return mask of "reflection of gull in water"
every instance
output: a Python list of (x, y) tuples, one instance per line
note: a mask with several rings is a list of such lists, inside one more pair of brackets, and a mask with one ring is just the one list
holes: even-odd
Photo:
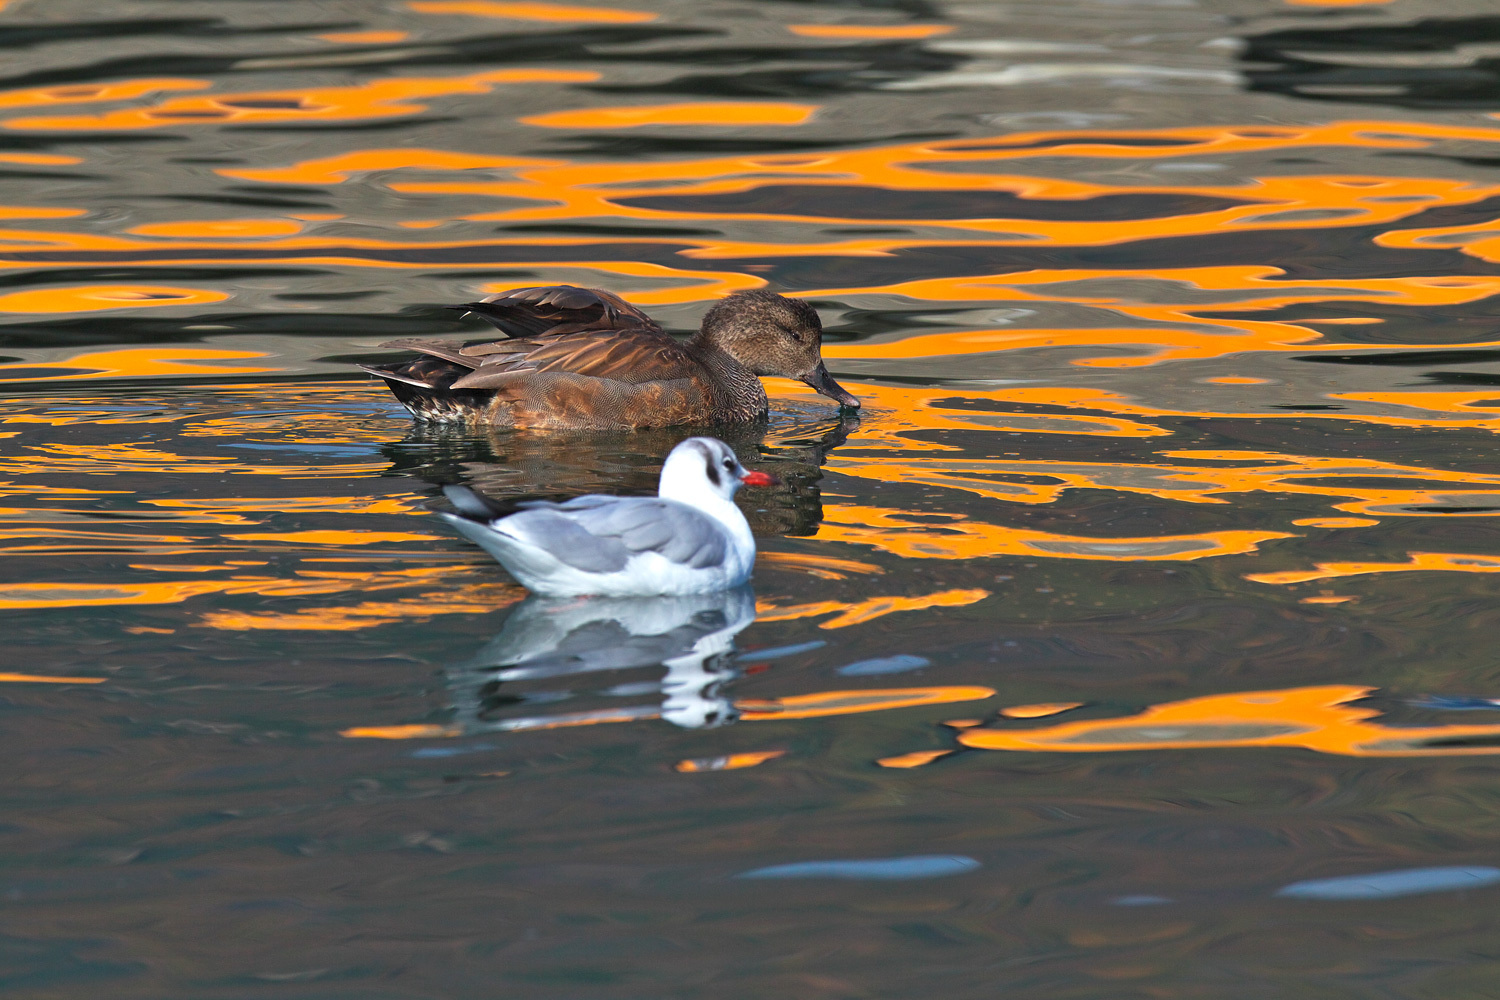
[[(691, 729), (733, 722), (737, 712), (720, 688), (737, 674), (732, 662), (735, 636), (755, 620), (755, 595), (747, 586), (717, 593), (647, 598), (530, 598), (515, 609), (499, 634), (470, 661), (449, 672), (460, 726), (469, 731), (514, 731), (657, 718)], [(661, 702), (542, 715), (502, 715), (507, 708), (585, 698), (588, 694), (557, 688), (538, 690), (530, 684), (609, 671), (635, 670), (665, 666), (667, 675), (657, 680), (617, 684), (591, 692), (594, 697), (619, 698), (659, 693)]]

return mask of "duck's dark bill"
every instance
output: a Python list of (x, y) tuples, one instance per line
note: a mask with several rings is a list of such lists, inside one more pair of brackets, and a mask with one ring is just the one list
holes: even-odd
[(861, 405), (859, 400), (840, 386), (829, 374), (824, 364), (820, 362), (816, 368), (801, 380), (818, 392), (838, 402), (842, 407), (854, 409), (858, 409)]

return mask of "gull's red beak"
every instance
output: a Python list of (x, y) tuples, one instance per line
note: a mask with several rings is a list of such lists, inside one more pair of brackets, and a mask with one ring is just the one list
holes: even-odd
[(777, 485), (781, 482), (777, 477), (762, 471), (747, 471), (741, 479), (742, 484), (750, 486), (765, 487)]

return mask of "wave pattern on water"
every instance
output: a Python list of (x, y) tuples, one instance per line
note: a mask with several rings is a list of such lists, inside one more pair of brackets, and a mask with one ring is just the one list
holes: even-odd
[[(548, 3), (453, 0), (255, 4), (0, 0), (0, 385), (0, 605), (15, 666), (0, 674), (13, 780), (3, 796), (8, 980), (58, 994), (85, 982), (114, 996), (375, 995), (992, 996), (1320, 997), (1489, 995), (1493, 926), (1475, 900), (1493, 875), (1494, 656), (1500, 541), (1500, 110), (1494, 13), (1476, 0), (948, 3)], [(538, 603), (430, 514), (445, 484), (465, 482), (501, 502), (653, 490), (663, 454), (692, 429), (565, 437), (420, 427), (358, 370), (392, 337), (493, 335), (445, 306), (514, 286), (562, 282), (607, 286), (685, 334), (718, 297), (763, 286), (809, 298), (823, 315), (829, 366), (866, 404), (854, 421), (792, 382), (772, 380), (766, 424), (712, 430), (784, 484), (740, 495), (761, 546), (754, 587), (723, 608)]]

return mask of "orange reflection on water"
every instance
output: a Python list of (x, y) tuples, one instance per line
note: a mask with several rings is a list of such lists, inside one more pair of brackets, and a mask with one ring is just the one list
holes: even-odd
[[(942, 225), (991, 234), (990, 245), (1043, 245), (1094, 246), (1220, 231), (1267, 229), (1309, 229), (1389, 223), (1443, 204), (1470, 204), (1493, 196), (1499, 189), (1443, 179), (1370, 178), (1351, 176), (1307, 177), (1259, 177), (1251, 185), (1220, 188), (1193, 188), (1193, 194), (1252, 201), (1223, 208), (1131, 220), (1050, 220), (979, 216), (958, 220), (943, 220)], [(1179, 193), (1179, 188), (1116, 187), (998, 175), (982, 175), (989, 189), (1009, 190), (1023, 197), (1072, 200), (1122, 193)], [(879, 255), (903, 248), (951, 245), (951, 240), (858, 239), (822, 247), (820, 253)], [(779, 244), (734, 242), (689, 254), (698, 257), (752, 257), (807, 252)], [(716, 213), (717, 218), (754, 218), (832, 223), (848, 221), (837, 215), (766, 212)], [(741, 181), (725, 184), (698, 184), (693, 193), (701, 194), (748, 190), (767, 182)], [(861, 225), (918, 225), (931, 220), (894, 213), (886, 218), (860, 218)], [(924, 189), (974, 189), (975, 175), (954, 174), (966, 183), (929, 183)], [(699, 214), (658, 209), (654, 217), (690, 220)], [(1334, 217), (1304, 218), (1310, 212), (1339, 214)]]
[(957, 513), (940, 525), (912, 522), (904, 510), (840, 504), (825, 506), (825, 518), (816, 535), (817, 539), (869, 546), (909, 558), (969, 559), (1008, 555), (1045, 556), (1077, 559), (1128, 561), (1188, 560), (1254, 552), (1264, 541), (1295, 536), (1282, 532), (1239, 530), (1139, 538), (1085, 538), (972, 521)]
[(0, 609), (40, 609), (132, 605), (149, 605), (179, 603), (199, 595), (227, 590), (230, 585), (222, 581), (204, 581), (200, 580), (109, 584), (67, 583), (17, 583), (0, 585)]
[[(119, 378), (140, 378), (170, 375), (218, 375), (258, 373), (282, 370), (274, 367), (205, 365), (192, 363), (201, 360), (262, 358), (268, 356), (263, 352), (210, 349), (166, 346), (83, 353), (65, 360), (50, 361), (41, 366), (50, 369), (75, 370), (74, 374), (48, 373), (47, 381), (108, 377)], [(24, 374), (25, 370), (40, 367), (34, 363), (0, 364), (0, 380), (5, 379), (7, 370), (18, 370)], [(5, 418), (4, 422), (38, 422), (21, 415)]]
[(816, 38), (876, 40), (921, 39), (950, 33), (955, 29), (950, 25), (932, 24), (875, 25), (793, 24), (787, 26), (788, 30), (798, 36)]
[[(129, 308), (197, 305), (225, 301), (231, 297), (229, 293), (211, 290), (149, 285), (92, 285), (36, 289), (0, 295), (0, 312), (21, 313), (74, 313)], [(265, 355), (243, 352), (227, 352), (232, 356), (251, 357)], [(264, 369), (243, 369), (250, 372)], [(119, 355), (125, 352), (108, 352)]]
[(243, 516), (250, 513), (268, 513), (413, 514), (426, 514), (417, 498), (406, 493), (382, 497), (360, 496), (298, 497), (270, 497), (174, 498), (142, 498), (140, 502), (147, 505), (181, 511), (196, 522), (226, 525), (255, 524), (259, 522)]
[[(198, 456), (187, 456), (125, 443), (90, 445), (59, 444), (34, 444), (26, 456), (0, 456), (0, 475), (64, 474), (124, 472), (149, 472), (245, 475), (321, 479), (329, 477), (330, 463), (314, 463), (266, 465)], [(386, 469), (385, 463), (337, 464), (338, 474), (345, 478), (374, 477)]]
[[(1165, 436), (1170, 430), (1126, 417), (1263, 419), (1271, 413), (1222, 408), (1177, 409), (1141, 403), (1119, 393), (1063, 386), (994, 388), (963, 385), (935, 388), (910, 388), (863, 384), (857, 390), (867, 405), (859, 443), (868, 448), (888, 448), (901, 454), (894, 459), (864, 459), (837, 452), (828, 464), (842, 472), (966, 489), (983, 495), (1026, 502), (1046, 502), (1052, 495), (1046, 486), (1020, 485), (987, 477), (1018, 473), (1056, 478), (1061, 488), (1070, 473), (1082, 475), (1076, 484), (1119, 488), (1146, 487), (1140, 491), (1195, 502), (1216, 502), (1206, 494), (1273, 488), (1317, 495), (1362, 498), (1363, 503), (1341, 503), (1339, 508), (1362, 513), (1419, 515), (1414, 506), (1466, 506), (1445, 499), (1463, 495), (1465, 485), (1477, 484), (1480, 491), (1490, 491), (1494, 481), (1484, 476), (1373, 462), (1361, 472), (1333, 460), (1272, 453), (1230, 452), (1166, 452), (1168, 456), (1238, 463), (1222, 474), (1241, 473), (1234, 485), (1203, 467), (1147, 464), (1117, 465), (1042, 463), (1032, 466), (1000, 460), (926, 457), (918, 452), (959, 452), (959, 447), (911, 435), (911, 431), (984, 430), (1128, 437)], [(1346, 397), (1426, 412), (1422, 417), (1348, 411), (1297, 413), (1298, 420), (1335, 421), (1401, 427), (1500, 431), (1500, 414), (1486, 415), (1479, 405), (1495, 393), (1465, 389), (1452, 393), (1349, 393)], [(1411, 478), (1454, 482), (1455, 493), (1406, 489), (1394, 481), (1382, 489), (1297, 483), (1299, 465), (1303, 476)], [(775, 396), (807, 392), (794, 382), (767, 378), (767, 389)], [(1358, 350), (1358, 346), (1329, 344), (1329, 349)], [(1202, 493), (1192, 485), (1217, 483)], [(1084, 413), (1046, 412), (1066, 408)], [(1016, 409), (977, 406), (982, 402)]]
[(452, 738), (462, 736), (461, 728), (428, 724), (410, 724), (408, 725), (355, 727), (339, 731), (339, 735), (348, 738), (397, 739), (441, 738)]
[[(76, 218), (87, 214), (85, 210), (47, 207), (21, 206), (0, 206), (0, 218), (11, 219), (49, 219)], [(25, 161), (5, 160), (5, 162), (23, 162)]]
[(991, 688), (976, 686), (948, 686), (938, 687), (834, 691), (768, 700), (744, 699), (734, 702), (744, 721), (802, 719), (986, 699), (994, 696), (996, 692)]
[(409, 32), (398, 30), (371, 30), (355, 32), (340, 32), (317, 35), (320, 39), (340, 44), (388, 44), (401, 42), (409, 37)]
[[(1051, 346), (1104, 347), (1145, 347), (1148, 353), (1122, 356), (1117, 352), (1078, 360), (1074, 364), (1099, 367), (1136, 367), (1174, 359), (1203, 358), (1266, 350), (1336, 351), (1389, 350), (1400, 345), (1314, 344), (1324, 336), (1316, 327), (1297, 323), (1256, 320), (1254, 313), (1331, 298), (1408, 306), (1440, 306), (1476, 302), (1500, 294), (1500, 278), (1487, 276), (1417, 276), (1401, 278), (1288, 280), (1280, 268), (1258, 265), (1152, 270), (1151, 282), (1170, 282), (1182, 286), (1182, 302), (1159, 301), (1164, 292), (1155, 289), (1152, 302), (1131, 301), (1115, 289), (1092, 294), (1078, 282), (1140, 282), (1141, 271), (1084, 269), (1019, 271), (995, 275), (913, 280), (883, 287), (882, 293), (929, 301), (1080, 302), (1100, 305), (1139, 321), (1137, 326), (1113, 328), (1045, 329), (1014, 328), (921, 335), (894, 342), (830, 345), (825, 357), (869, 359), (945, 356)], [(1195, 292), (1227, 293), (1225, 301), (1210, 305), (1192, 304)], [(811, 295), (837, 296), (870, 292), (868, 288), (819, 289)], [(1049, 285), (1059, 285), (1059, 294), (1048, 294)]]
[(290, 219), (232, 219), (228, 220), (200, 220), (144, 224), (133, 227), (127, 231), (141, 235), (174, 238), (188, 238), (225, 239), (271, 237), (292, 235), (302, 230), (302, 225)]
[[(1495, 188), (1444, 179), (1341, 176), (1260, 178), (1247, 184), (1218, 187), (1111, 185), (946, 168), (1037, 156), (1162, 158), (1324, 145), (1416, 150), (1440, 140), (1496, 141), (1494, 130), (1358, 120), (1311, 128), (1272, 126), (1111, 133), (1085, 130), (1015, 134), (988, 140), (896, 144), (857, 150), (661, 161), (639, 159), (581, 162), (542, 160), (504, 164), (514, 175), (504, 180), (392, 183), (392, 190), (408, 193), (488, 195), (522, 201), (517, 207), (462, 216), (474, 220), (540, 221), (600, 217), (708, 222), (736, 217), (848, 222), (838, 217), (669, 209), (637, 199), (665, 195), (706, 195), (744, 192), (780, 180), (805, 185), (864, 186), (878, 202), (882, 191), (1008, 191), (1024, 198), (1073, 201), (1107, 195), (1163, 194), (1250, 201), (1208, 211), (1163, 209), (1163, 217), (1118, 221), (1080, 220), (1006, 219), (987, 214), (973, 219), (866, 219), (852, 221), (928, 224), (971, 230), (990, 246), (1041, 241), (1069, 245), (1095, 245), (1160, 236), (1196, 235), (1233, 228), (1320, 228), (1392, 222), (1437, 206), (1473, 203), (1491, 195)], [(466, 77), (385, 80), (365, 87), (193, 98), (180, 103), (73, 121), (72, 126), (137, 128), (179, 121), (382, 116), (418, 109), (400, 102), (443, 93), (480, 93), (507, 76), (480, 74)], [(708, 259), (753, 255), (880, 255), (952, 242), (908, 237), (830, 241), (822, 233), (816, 242), (755, 243), (707, 239), (683, 254)], [(161, 249), (160, 245), (76, 234), (11, 232), (13, 247), (34, 249), (35, 239), (78, 249)], [(223, 171), (226, 175), (290, 183), (305, 182), (326, 157), (290, 167)], [(483, 156), (420, 150), (427, 169), (469, 169), (486, 164)], [(1164, 319), (1175, 325), (1216, 327), (1243, 337), (1238, 323), (1183, 315), (1184, 306), (1166, 306)], [(299, 260), (327, 241), (287, 239), (281, 243)], [(400, 159), (402, 151), (372, 150), (337, 158)], [(1317, 334), (1291, 325), (1276, 325), (1281, 335), (1313, 339)], [(396, 245), (377, 241), (339, 240), (338, 247)], [(351, 258), (353, 266), (419, 266)], [(457, 248), (471, 244), (447, 242), (414, 245)], [(1120, 143), (1125, 140), (1169, 143), (1160, 147)], [(568, 241), (530, 240), (527, 244), (567, 245)], [(373, 169), (395, 169), (399, 164), (374, 162)], [(1246, 308), (1273, 308), (1270, 298)], [(1071, 272), (1052, 280), (1082, 277)], [(1027, 294), (1012, 288), (1008, 298)]]
[(881, 767), (898, 769), (905, 769), (923, 766), (953, 753), (953, 750), (931, 750), (913, 752), (895, 756), (877, 759), (876, 763)]
[[(661, 162), (638, 160), (538, 164), (509, 180), (481, 183), (413, 183), (396, 189), (413, 193), (490, 195), (542, 203), (468, 217), (560, 220), (591, 216), (709, 221), (729, 217), (770, 218), (797, 221), (847, 221), (836, 216), (799, 216), (776, 213), (695, 212), (621, 203), (627, 199), (653, 195), (720, 194), (747, 191), (782, 178), (799, 184), (864, 185), (876, 199), (880, 190), (1008, 191), (1027, 198), (1075, 200), (1112, 194), (1188, 194), (1251, 202), (1213, 210), (1126, 221), (977, 218), (940, 220), (943, 226), (976, 230), (1000, 244), (1034, 241), (1086, 245), (1215, 231), (1228, 227), (1273, 228), (1320, 228), (1393, 221), (1437, 205), (1470, 203), (1486, 197), (1489, 188), (1442, 179), (1341, 176), (1260, 178), (1248, 184), (1222, 187), (1112, 186), (1030, 176), (946, 170), (937, 166), (1056, 155), (1157, 158), (1311, 145), (1414, 149), (1445, 139), (1496, 141), (1493, 131), (1377, 122), (1346, 122), (1314, 129), (1268, 128), (1159, 130), (1117, 134), (1089, 131), (1016, 134), (991, 140), (905, 144), (803, 155), (743, 156)], [(791, 244), (705, 243), (694, 255), (716, 257), (785, 253), (881, 254), (934, 242), (906, 238)], [(860, 223), (929, 222), (895, 215), (881, 220), (861, 218)], [(1166, 142), (1162, 147), (1118, 143), (1118, 139)]]
[(215, 173), (226, 177), (270, 183), (331, 185), (341, 183), (358, 174), (404, 169), (443, 170), (457, 171), (555, 164), (563, 161), (471, 154), (421, 148), (398, 148), (366, 150), (303, 161), (290, 167), (253, 169), (216, 168)]
[(781, 102), (698, 102), (640, 106), (595, 108), (550, 113), (520, 118), (522, 123), (540, 127), (574, 129), (617, 129), (656, 125), (738, 126), (753, 125), (799, 126), (810, 120), (819, 106)]
[(769, 760), (776, 759), (786, 754), (786, 750), (773, 750), (732, 754), (720, 757), (710, 758), (688, 759), (680, 761), (674, 766), (674, 770), (684, 773), (695, 773), (748, 768), (757, 766)]
[[(1156, 453), (1167, 459), (1184, 459), (1203, 464), (1047, 461), (1002, 457), (973, 458), (914, 454), (881, 459), (834, 455), (827, 466), (843, 474), (883, 482), (898, 482), (961, 490), (989, 498), (1031, 504), (1056, 502), (1067, 490), (1094, 489), (1141, 494), (1184, 503), (1225, 504), (1232, 495), (1259, 492), (1329, 498), (1335, 509), (1364, 514), (1455, 517), (1469, 515), (1447, 511), (1435, 513), (1420, 508), (1474, 506), (1473, 516), (1486, 516), (1500, 509), (1500, 474), (1457, 471), (1379, 461), (1246, 451), (1184, 450)], [(1292, 522), (1299, 525), (1334, 528), (1370, 526), (1379, 521), (1361, 518), (1314, 518)], [(962, 525), (945, 526), (962, 532)]]
[(797, 570), (825, 579), (847, 579), (849, 574), (864, 575), (882, 575), (886, 570), (875, 564), (849, 559), (803, 553), (763, 552), (758, 553), (757, 562), (762, 565), (769, 565)]
[[(428, 109), (420, 100), (458, 94), (486, 94), (496, 85), (545, 82), (586, 82), (599, 78), (595, 72), (540, 69), (509, 69), (455, 77), (386, 77), (359, 86), (234, 93), (200, 97), (170, 99), (151, 107), (127, 109), (96, 115), (14, 118), (0, 121), (0, 126), (14, 130), (62, 130), (125, 131), (197, 124), (254, 123), (345, 120), (392, 117), (419, 114)], [(0, 92), (0, 106), (14, 92)]]
[(833, 600), (786, 606), (777, 606), (763, 600), (757, 602), (757, 619), (762, 622), (792, 620), (837, 613), (835, 617), (818, 624), (820, 629), (836, 629), (863, 623), (891, 613), (926, 609), (934, 607), (954, 607), (974, 604), (990, 596), (990, 592), (980, 589), (963, 589), (909, 597), (899, 596), (875, 597), (852, 603)]
[(431, 541), (441, 536), (396, 532), (383, 532), (356, 529), (352, 530), (313, 530), (279, 533), (225, 534), (224, 538), (257, 542), (274, 541), (285, 541), (304, 545), (333, 546), (354, 546), (403, 541)]
[(1153, 706), (1132, 718), (1094, 719), (1035, 729), (966, 729), (957, 736), (960, 744), (971, 748), (1018, 751), (1087, 752), (1235, 747), (1292, 747), (1348, 756), (1438, 756), (1500, 753), (1500, 744), (1482, 742), (1500, 740), (1500, 724), (1403, 727), (1382, 726), (1368, 721), (1381, 714), (1373, 709), (1350, 707), (1349, 703), (1368, 696), (1375, 688), (1343, 685), (1334, 685), (1200, 697)]
[[(908, 436), (913, 431), (956, 430), (983, 430), (1136, 438), (1168, 436), (1171, 432), (1155, 425), (1099, 412), (1072, 413), (1055, 411), (1070, 409), (1108, 411), (1126, 406), (1127, 398), (1117, 393), (1052, 386), (977, 390), (973, 387), (914, 387), (862, 384), (857, 391), (869, 416), (861, 427), (859, 441), (862, 449), (889, 448), (903, 453), (960, 451), (954, 446)], [(1048, 412), (1011, 412), (953, 405), (978, 399), (1047, 408)], [(766, 378), (767, 391), (773, 395), (806, 394), (806, 386), (789, 380)], [(824, 356), (838, 358), (837, 346), (824, 349)], [(858, 475), (853, 463), (847, 469)]]
[(0, 93), (0, 109), (65, 104), (93, 103), (129, 100), (165, 91), (202, 90), (212, 86), (211, 81), (179, 78), (146, 78), (106, 84), (84, 84), (5, 91)]
[[(1078, 702), (1062, 702), (1058, 703), (1045, 703), (1011, 706), (1001, 709), (999, 714), (1005, 717), (1023, 719), (1044, 717), (1061, 713), (1079, 707), (1084, 703)], [(967, 725), (958, 728), (972, 728)]]
[(435, 14), (457, 14), (482, 17), (551, 22), (622, 23), (641, 23), (656, 20), (657, 14), (623, 9), (534, 2), (499, 2), (495, 0), (409, 0), (406, 6), (417, 12)]
[[(11, 163), (33, 165), (72, 165), (84, 162), (80, 157), (57, 154), (14, 152), (0, 152), (0, 163)], [(83, 210), (78, 210), (73, 214), (85, 214)]]
[(107, 678), (36, 675), (17, 673), (0, 673), (0, 683), (45, 683), (68, 684), (93, 684), (104, 683)]
[(1500, 573), (1500, 557), (1478, 554), (1411, 552), (1407, 562), (1358, 561), (1317, 563), (1314, 569), (1248, 574), (1245, 579), (1260, 583), (1284, 585), (1370, 574), (1421, 571), (1450, 571), (1476, 573)]
[[(52, 582), (0, 583), (0, 609), (38, 609), (105, 606), (175, 604), (209, 593), (279, 597), (298, 597), (355, 592), (368, 592), (424, 585), (472, 574), (475, 568), (463, 565), (379, 570), (358, 573), (306, 570), (295, 571), (289, 578), (239, 573), (227, 579), (178, 580), (106, 583)], [(495, 599), (508, 603), (519, 598), (516, 588), (503, 585), (484, 585), (494, 588)], [(441, 606), (442, 594), (425, 595), (434, 606)]]
[(347, 631), (373, 627), (403, 620), (422, 620), (442, 614), (483, 614), (517, 603), (525, 597), (525, 591), (518, 586), (502, 584), (472, 584), (451, 590), (426, 593), (395, 602), (364, 602), (352, 606), (309, 608), (290, 613), (262, 613), (210, 612), (202, 615), (199, 627), (228, 631)]

